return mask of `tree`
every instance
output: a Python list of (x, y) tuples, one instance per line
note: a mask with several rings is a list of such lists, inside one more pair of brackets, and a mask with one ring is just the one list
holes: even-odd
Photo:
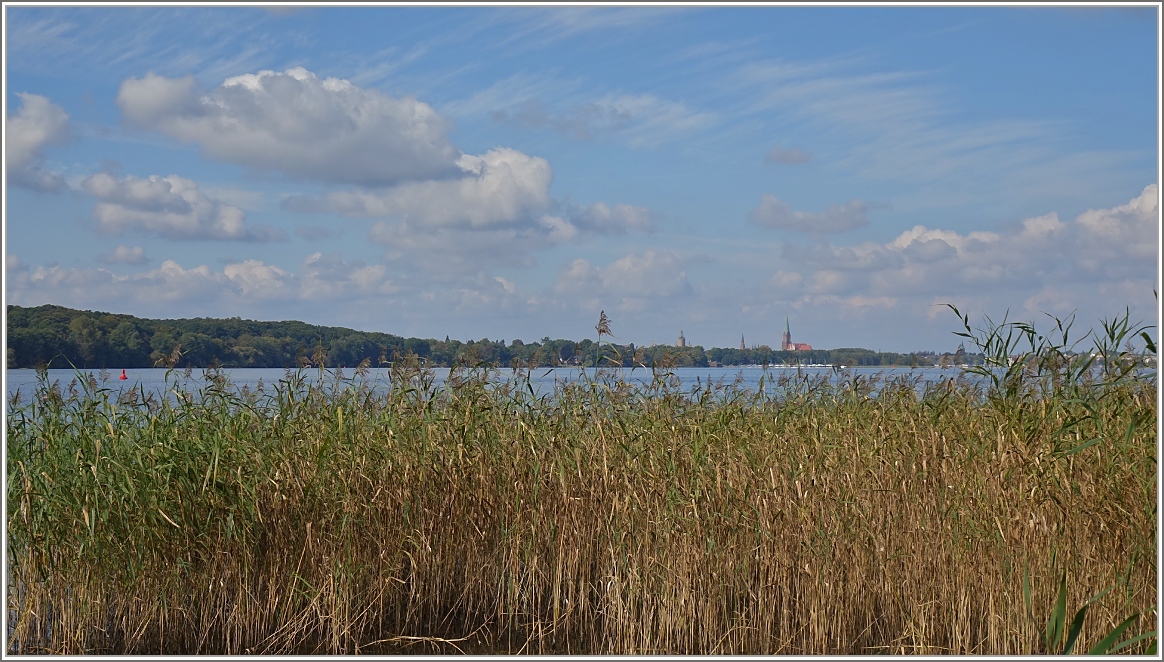
[(78, 368), (103, 367), (107, 358), (105, 339), (99, 324), (92, 318), (83, 314), (72, 319), (69, 324), (69, 339), (76, 348), (78, 356), (72, 357)]
[(108, 334), (109, 355), (113, 364), (125, 367), (147, 367), (151, 365), (148, 347), (144, 342), (136, 326), (128, 320), (123, 320)]

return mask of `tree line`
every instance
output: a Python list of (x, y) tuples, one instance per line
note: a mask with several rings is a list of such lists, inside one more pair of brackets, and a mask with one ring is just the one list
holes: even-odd
[(743, 349), (635, 345), (545, 338), (535, 342), (492, 340), (467, 341), (408, 338), (386, 333), (313, 325), (297, 321), (264, 322), (237, 318), (149, 319), (128, 315), (78, 310), (52, 305), (29, 307), (8, 305), (6, 322), (7, 368), (64, 368), (99, 369), (163, 367), (245, 367), (264, 368), (385, 366), (403, 356), (416, 356), (432, 367), (449, 367), (460, 364), (511, 367), (593, 366), (597, 365), (699, 367), (744, 365), (825, 364), (853, 366), (928, 366), (946, 363), (976, 362), (973, 355), (896, 354), (856, 348), (794, 352), (774, 350), (766, 346)]

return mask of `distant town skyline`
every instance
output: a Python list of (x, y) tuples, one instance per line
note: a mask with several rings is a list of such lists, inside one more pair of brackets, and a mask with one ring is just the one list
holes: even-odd
[(591, 338), (601, 309), (620, 343), (674, 344), (681, 329), (688, 345), (779, 347), (789, 318), (796, 341), (819, 348), (859, 347), (888, 352), (953, 351), (960, 322), (943, 304), (955, 304), (977, 324), (986, 315), (1047, 325), (1074, 312), (1079, 335), (1129, 308), (1133, 319), (1154, 323), (1159, 310), (1160, 7), (1147, 3), (1124, 6), (293, 6), (5, 6), (4, 300), (11, 305), (51, 304), (154, 318), (231, 317), (304, 322), (421, 338), (489, 339)]

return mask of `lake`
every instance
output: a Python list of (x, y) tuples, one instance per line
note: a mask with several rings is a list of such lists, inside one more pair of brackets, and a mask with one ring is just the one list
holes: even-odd
[[(783, 375), (796, 375), (798, 367), (771, 366), (766, 370), (760, 366), (706, 368), (678, 368), (671, 370), (685, 391), (708, 384), (722, 382), (729, 385), (737, 381), (742, 388), (753, 391), (759, 388), (762, 376), (767, 384)], [(63, 390), (79, 375), (92, 375), (102, 388), (110, 388), (116, 395), (130, 389), (144, 388), (146, 392), (161, 393), (167, 390), (166, 377), (167, 370), (162, 368), (126, 369), (127, 380), (119, 380), (121, 370), (92, 370), (52, 369), (48, 371), (49, 382), (57, 382)], [(918, 380), (918, 389), (924, 388), (928, 383), (948, 380), (961, 374), (961, 368), (917, 368), (861, 367), (838, 369), (820, 366), (802, 367), (798, 370), (810, 376), (831, 375), (836, 381), (850, 379), (856, 376), (881, 379), (892, 376), (905, 376)], [(261, 383), (269, 389), (287, 376), (287, 370), (279, 368), (230, 368), (222, 370), (237, 390), (246, 387), (253, 392)], [(537, 368), (531, 372), (531, 385), (539, 395), (552, 393), (557, 381), (575, 381), (583, 376), (583, 369), (575, 367)], [(4, 371), (5, 388), (9, 402), (19, 392), (18, 404), (27, 404), (37, 384), (37, 372), (33, 369), (8, 369)], [(183, 370), (174, 370), (170, 376), (171, 386), (176, 383), (188, 391), (197, 391), (206, 385), (205, 370), (193, 369), (187, 379)], [(390, 387), (390, 369), (369, 369), (364, 379), (380, 392)], [(648, 369), (620, 369), (623, 378), (631, 383), (650, 384), (653, 373)], [(318, 383), (320, 372), (315, 369), (304, 369), (302, 373), (308, 383)], [(511, 380), (516, 374), (507, 368), (495, 370), (495, 380)], [(449, 368), (433, 369), (436, 384), (441, 384), (447, 379)], [(328, 369), (324, 376), (325, 383), (334, 383), (335, 371)], [(345, 369), (340, 372), (348, 380), (354, 379), (354, 369)], [(592, 376), (595, 369), (585, 369)]]

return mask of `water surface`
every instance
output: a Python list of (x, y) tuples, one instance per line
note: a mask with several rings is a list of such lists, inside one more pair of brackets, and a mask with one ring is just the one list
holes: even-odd
[[(783, 375), (827, 376), (834, 382), (860, 377), (881, 381), (892, 376), (916, 380), (919, 390), (930, 384), (955, 378), (963, 372), (958, 368), (914, 368), (860, 367), (839, 369), (823, 366), (798, 367), (745, 366), (708, 368), (677, 368), (670, 371), (678, 381), (680, 389), (686, 391), (712, 384), (736, 385), (743, 390), (758, 391), (762, 378), (765, 384), (771, 384)], [(47, 371), (48, 380), (65, 390), (74, 379), (92, 377), (100, 388), (108, 388), (115, 396), (133, 388), (160, 395), (177, 386), (188, 392), (196, 392), (207, 385), (207, 371), (202, 369), (170, 371), (162, 368), (126, 369), (127, 380), (120, 380), (121, 370), (93, 370), (51, 369)], [(221, 370), (235, 389), (255, 391), (262, 384), (265, 389), (271, 389), (290, 374), (301, 374), (308, 383), (318, 383), (321, 378), (320, 370), (287, 371), (281, 368), (230, 368)], [(572, 382), (583, 378), (583, 369), (575, 367), (536, 368), (529, 372), (531, 386), (537, 395), (551, 394), (558, 381)], [(6, 369), (3, 375), (9, 404), (18, 393), (17, 405), (29, 403), (39, 377), (34, 369)], [(340, 386), (356, 386), (363, 381), (381, 393), (391, 388), (390, 369), (369, 369), (363, 377), (356, 377), (353, 369), (339, 370)], [(654, 379), (651, 369), (623, 369), (616, 372), (629, 383), (648, 384)], [(524, 377), (523, 373), (506, 368), (491, 371), (490, 380), (498, 382)], [(447, 380), (450, 370), (446, 368), (433, 369), (434, 384), (441, 385)], [(328, 369), (321, 376), (328, 386), (336, 383), (336, 370)], [(593, 376), (595, 369), (585, 369), (586, 375)]]

